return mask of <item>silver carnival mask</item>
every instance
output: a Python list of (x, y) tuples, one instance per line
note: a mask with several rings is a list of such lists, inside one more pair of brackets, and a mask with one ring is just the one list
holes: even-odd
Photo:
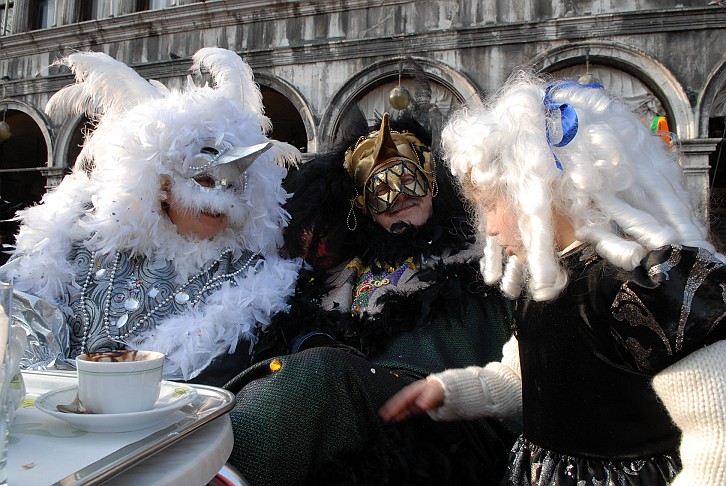
[(203, 192), (216, 191), (231, 189), (244, 191), (246, 184), (246, 170), (261, 155), (272, 147), (272, 143), (269, 142), (246, 147), (235, 147), (224, 141), (218, 144), (212, 139), (208, 145), (203, 145), (198, 154), (193, 156), (186, 169), (180, 174), (194, 187)]

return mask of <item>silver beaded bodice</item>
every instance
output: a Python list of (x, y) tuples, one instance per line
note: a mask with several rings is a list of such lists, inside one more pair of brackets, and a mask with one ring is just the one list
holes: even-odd
[(83, 247), (75, 247), (71, 255), (75, 271), (76, 291), (64, 296), (64, 304), (70, 307), (73, 313), (68, 320), (70, 334), (71, 358), (81, 353), (121, 348), (125, 339), (153, 328), (164, 319), (184, 312), (191, 306), (204, 304), (204, 299), (227, 282), (234, 282), (234, 277), (254, 265), (262, 256), (251, 252), (244, 252), (240, 258), (233, 258), (231, 250), (224, 252), (198, 272), (193, 274), (185, 281), (178, 281), (172, 262), (167, 261), (162, 265), (154, 265), (144, 257), (132, 257), (126, 251), (107, 255), (95, 254)]

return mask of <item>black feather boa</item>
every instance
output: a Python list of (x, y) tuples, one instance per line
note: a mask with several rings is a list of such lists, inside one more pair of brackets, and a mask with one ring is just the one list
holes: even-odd
[(464, 292), (484, 294), (487, 287), (481, 279), (476, 258), (466, 262), (446, 263), (438, 257), (446, 248), (453, 254), (470, 246), (470, 237), (465, 233), (453, 230), (453, 226), (431, 225), (417, 233), (418, 238), (411, 238), (390, 243), (396, 235), (387, 233), (373, 243), (377, 248), (387, 248), (383, 256), (376, 257), (370, 252), (367, 259), (370, 263), (397, 261), (413, 251), (419, 263), (428, 262), (415, 274), (418, 279), (429, 284), (425, 288), (408, 294), (392, 291), (381, 297), (383, 311), (375, 316), (365, 313), (361, 316), (351, 313), (350, 309), (323, 310), (320, 306), (323, 295), (329, 290), (324, 283), (326, 278), (310, 270), (301, 271), (296, 292), (290, 302), (290, 312), (276, 315), (266, 332), (258, 336), (253, 361), (290, 352), (294, 338), (313, 330), (322, 330), (335, 337), (338, 343), (352, 348), (370, 358), (395, 335), (425, 325), (439, 316), (446, 316), (455, 322), (461, 322), (461, 306)]
[(376, 269), (384, 269), (390, 267), (398, 267), (408, 258), (413, 257), (415, 262), (419, 263), (447, 252), (456, 253), (469, 247), (475, 240), (472, 229), (466, 217), (445, 215), (439, 218), (439, 212), (435, 211), (427, 223), (418, 228), (410, 227), (401, 233), (395, 234), (388, 232), (370, 218), (366, 218), (358, 223), (363, 226), (356, 233), (356, 253), (364, 265)]
[(377, 315), (364, 314), (360, 317), (347, 312), (342, 312), (337, 316), (335, 332), (341, 341), (370, 357), (376, 356), (379, 349), (384, 346), (389, 339), (402, 332), (410, 331), (427, 324), (439, 316), (447, 316), (450, 322), (462, 322), (461, 309), (462, 293), (476, 287), (480, 288), (483, 296), (484, 284), (477, 284), (478, 272), (472, 264), (458, 264), (446, 265), (438, 264), (434, 267), (421, 272), (418, 277), (431, 284), (420, 291), (407, 294), (396, 292), (390, 292), (379, 300), (382, 304), (383, 311)]

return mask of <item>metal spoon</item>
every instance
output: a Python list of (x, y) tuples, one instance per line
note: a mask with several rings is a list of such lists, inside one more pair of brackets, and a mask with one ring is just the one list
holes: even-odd
[(67, 405), (60, 404), (56, 406), (57, 410), (61, 412), (67, 413), (84, 414), (90, 414), (94, 413), (94, 412), (86, 408), (82, 403), (77, 392), (75, 399), (71, 403)]

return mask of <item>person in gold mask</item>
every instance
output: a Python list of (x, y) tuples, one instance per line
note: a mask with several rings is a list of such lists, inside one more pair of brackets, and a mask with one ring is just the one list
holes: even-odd
[(438, 162), (428, 133), (411, 121), (394, 125), (386, 113), (379, 124), (358, 132), (339, 149), (316, 156), (287, 177), (286, 189), (294, 194), (286, 206), (292, 217), (285, 233), (287, 256), (306, 258), (310, 273), (301, 273), (289, 313), (278, 315), (256, 344), (255, 364), (226, 385), (237, 394), (237, 404), (231, 415), (235, 433), (235, 446), (230, 461), (252, 485), (393, 484), (497, 484), (518, 427), (495, 420), (442, 424), (423, 417), (400, 424), (383, 424), (376, 415), (377, 408), (404, 386), (436, 370), (488, 362), (509, 337), (510, 304), (496, 290), (485, 285), (478, 275), (480, 251), (475, 243), (474, 230), (446, 169)]

